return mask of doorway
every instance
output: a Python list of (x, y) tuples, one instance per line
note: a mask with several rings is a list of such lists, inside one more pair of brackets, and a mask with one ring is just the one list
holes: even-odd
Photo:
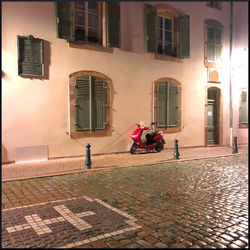
[(206, 145), (218, 145), (220, 140), (219, 141), (220, 123), (220, 89), (212, 87), (207, 90), (207, 112), (206, 117), (207, 122), (206, 137)]

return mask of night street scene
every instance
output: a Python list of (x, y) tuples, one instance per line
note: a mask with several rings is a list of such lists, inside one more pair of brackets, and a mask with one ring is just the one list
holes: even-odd
[(184, 248), (249, 248), (248, 239), (248, 186), (248, 1), (87, 1), (60, 1), (2, 1), (2, 93), (1, 202), (1, 245), (2, 249), (29, 248)]

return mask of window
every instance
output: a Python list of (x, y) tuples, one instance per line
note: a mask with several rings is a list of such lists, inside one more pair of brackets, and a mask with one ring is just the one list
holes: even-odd
[(97, 77), (93, 76), (78, 76), (75, 81), (75, 108), (76, 116), (75, 125), (77, 131), (84, 130), (91, 130), (105, 129), (106, 115), (105, 117), (106, 94), (106, 83), (101, 79)]
[(210, 2), (206, 4), (208, 5), (206, 6), (214, 8), (221, 10), (221, 2), (219, 1), (208, 1)]
[(173, 22), (173, 18), (170, 18), (161, 16), (157, 16), (157, 53), (162, 54), (164, 54), (172, 56), (176, 56), (176, 49), (174, 46), (174, 34), (173, 29), (174, 31)]
[(190, 21), (188, 15), (180, 15), (174, 11), (169, 9), (157, 6), (153, 6), (146, 4), (144, 11), (144, 25), (145, 47), (145, 51), (149, 52), (166, 55), (174, 57), (185, 58), (190, 58), (190, 30), (189, 26)]
[(102, 33), (101, 20), (101, 5), (94, 1), (88, 2), (76, 1), (72, 3), (74, 7), (74, 24), (75, 40), (78, 41), (84, 41), (86, 40), (90, 42), (102, 44), (102, 36), (101, 31)]
[(70, 136), (76, 138), (83, 136), (94, 135), (107, 135), (110, 131), (110, 92), (111, 80), (103, 74), (97, 72), (89, 71), (80, 71), (71, 74), (70, 77)]
[(70, 41), (79, 42), (84, 42), (96, 44), (109, 47), (120, 47), (120, 6), (118, 1), (110, 2), (105, 2), (90, 0), (92, 1), (56, 1), (56, 13), (57, 33), (57, 37)]
[(168, 132), (175, 132), (180, 131), (180, 84), (178, 83), (173, 79), (169, 79), (165, 78), (166, 79), (161, 79), (157, 81), (156, 80), (155, 87), (155, 119), (157, 123), (157, 127), (160, 128), (165, 128), (167, 133)]
[(27, 36), (17, 36), (18, 58), (18, 75), (35, 76), (44, 76), (43, 52), (43, 40), (36, 38), (35, 38), (31, 35)]
[(206, 28), (204, 29), (206, 30), (205, 35), (205, 62), (218, 63), (220, 63), (221, 59), (222, 49), (222, 25), (218, 23), (215, 21), (207, 21), (205, 25)]
[(239, 113), (240, 127), (248, 127), (248, 93), (247, 89), (243, 89), (241, 90), (240, 99), (240, 106)]

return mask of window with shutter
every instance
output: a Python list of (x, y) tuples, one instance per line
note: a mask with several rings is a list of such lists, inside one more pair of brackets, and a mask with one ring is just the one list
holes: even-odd
[[(112, 47), (120, 47), (120, 5), (118, 1), (112, 2), (105, 2), (90, 0), (92, 1), (84, 1), (80, 0), (74, 1), (64, 1), (60, 0), (55, 2), (56, 8), (57, 37), (70, 41), (74, 41), (80, 43), (92, 43), (105, 46)], [(103, 7), (105, 5), (106, 13), (103, 18)], [(107, 24), (102, 24), (104, 20)], [(106, 30), (102, 31), (104, 26)]]
[(248, 91), (246, 89), (242, 89), (241, 91), (240, 98), (240, 105), (239, 116), (240, 124), (243, 125), (248, 125)]
[(37, 76), (44, 76), (43, 52), (43, 40), (36, 38), (35, 38), (32, 35), (28, 36), (17, 36), (18, 58), (18, 75)]
[(69, 84), (69, 113), (70, 111), (69, 120), (69, 133), (71, 138), (78, 138), (92, 136), (104, 136), (111, 135), (112, 131), (111, 126), (111, 109), (112, 111), (111, 99), (112, 83), (111, 79), (104, 75), (98, 72), (92, 71), (79, 71), (71, 74)]
[(180, 130), (180, 109), (179, 111), (180, 101), (179, 91), (180, 89), (179, 84), (174, 81), (172, 80), (174, 79), (161, 79), (157, 81), (156, 82), (156, 94), (155, 98), (156, 110), (156, 115), (157, 127), (160, 128), (166, 128), (168, 132), (172, 131), (176, 132)]
[(206, 33), (205, 40), (205, 62), (218, 63), (221, 61), (222, 47), (222, 26), (218, 23), (212, 20), (211, 21), (207, 21), (206, 26), (206, 30), (205, 35)]
[(92, 130), (90, 131), (101, 129), (105, 129), (106, 117), (105, 113), (106, 105), (106, 83), (101, 79), (97, 77), (93, 76), (81, 76), (76, 78), (75, 83), (76, 81), (75, 88), (75, 97), (76, 127), (76, 131), (85, 130)]
[(157, 5), (153, 6), (146, 4), (144, 8), (144, 27), (145, 51), (174, 57), (185, 58), (190, 58), (190, 29), (189, 27), (190, 23), (189, 16), (187, 15), (182, 16), (178, 13), (174, 12), (166, 7), (165, 9)]

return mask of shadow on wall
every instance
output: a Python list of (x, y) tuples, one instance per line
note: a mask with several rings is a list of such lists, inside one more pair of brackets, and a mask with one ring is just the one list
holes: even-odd
[(2, 145), (1, 150), (1, 152), (2, 162), (6, 162), (5, 163), (9, 162), (8, 155), (8, 153), (5, 147)]
[(44, 51), (43, 56), (44, 72), (44, 76), (30, 76), (20, 75), (22, 78), (33, 79), (45, 80), (49, 80), (49, 73), (50, 59), (51, 51), (50, 46), (50, 42), (49, 42), (45, 40), (43, 40)]

